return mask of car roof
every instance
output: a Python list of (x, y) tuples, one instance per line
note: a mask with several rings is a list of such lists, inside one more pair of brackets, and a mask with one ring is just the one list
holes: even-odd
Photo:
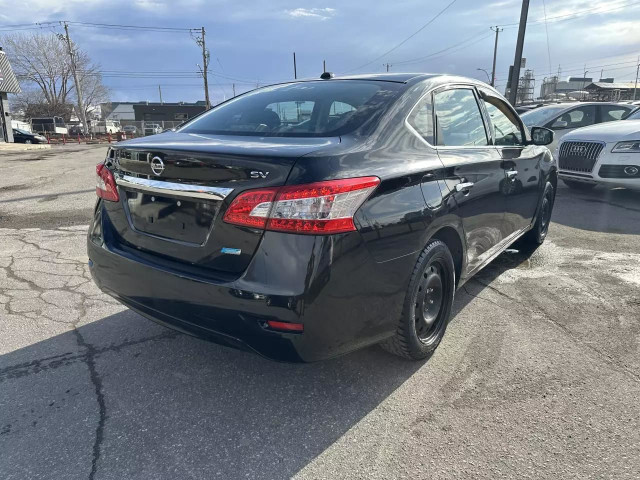
[(353, 75), (337, 76), (333, 79), (343, 79), (366, 80), (372, 80), (393, 82), (400, 83), (412, 83), (423, 80), (431, 79), (440, 76), (445, 76), (442, 74), (420, 73), (381, 73), (379, 74), (365, 74)]

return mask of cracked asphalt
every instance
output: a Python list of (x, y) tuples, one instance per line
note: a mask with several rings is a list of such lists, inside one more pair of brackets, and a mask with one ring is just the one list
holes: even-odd
[(86, 266), (85, 236), (94, 203), (94, 167), (105, 153), (105, 147), (70, 147), (0, 156), (0, 479), (37, 479), (364, 478), (549, 478), (640, 478), (640, 235), (640, 192), (601, 189), (581, 194), (560, 186), (548, 242), (530, 257), (514, 250), (502, 255), (457, 293), (453, 319), (438, 352), (426, 363), (406, 362), (374, 347), (334, 360), (310, 365), (279, 364), (172, 332), (126, 309), (94, 287)]

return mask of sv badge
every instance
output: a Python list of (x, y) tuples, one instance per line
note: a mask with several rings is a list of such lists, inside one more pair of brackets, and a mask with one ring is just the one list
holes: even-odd
[(267, 170), (267, 172), (257, 171), (251, 171), (250, 173), (250, 177), (254, 179), (263, 178), (261, 179), (266, 179), (269, 173)]

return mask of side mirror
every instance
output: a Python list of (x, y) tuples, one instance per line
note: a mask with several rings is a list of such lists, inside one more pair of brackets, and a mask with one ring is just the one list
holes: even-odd
[(553, 142), (554, 138), (554, 131), (547, 128), (541, 127), (532, 127), (531, 130), (532, 143), (535, 145), (544, 146), (549, 145)]

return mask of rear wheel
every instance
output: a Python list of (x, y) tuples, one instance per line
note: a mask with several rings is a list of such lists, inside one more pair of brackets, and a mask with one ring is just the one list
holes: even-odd
[(441, 240), (432, 240), (422, 252), (412, 274), (401, 317), (398, 322), (395, 335), (382, 343), (382, 347), (389, 352), (409, 359), (418, 360), (427, 358), (434, 352), (444, 335), (448, 322), (453, 302), (455, 287), (455, 269), (452, 256), (447, 246)]
[(533, 228), (520, 238), (515, 246), (529, 250), (533, 250), (542, 244), (546, 238), (551, 220), (552, 211), (555, 199), (555, 189), (551, 183), (547, 182), (541, 201), (539, 209), (539, 213)]
[(593, 189), (596, 185), (595, 183), (582, 182), (578, 181), (567, 180), (563, 179), (563, 181), (568, 187), (572, 189), (581, 190), (585, 191)]

